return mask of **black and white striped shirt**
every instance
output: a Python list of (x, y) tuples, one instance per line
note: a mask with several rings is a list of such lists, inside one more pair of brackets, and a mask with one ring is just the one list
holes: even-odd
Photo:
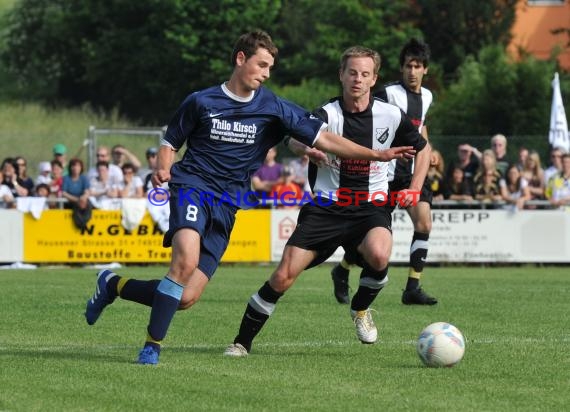
[[(326, 130), (343, 136), (348, 139), (365, 147), (377, 150), (382, 150), (398, 146), (413, 146), (418, 152), (425, 147), (426, 142), (407, 116), (400, 109), (377, 98), (372, 98), (370, 103), (366, 110), (358, 113), (351, 113), (342, 109), (342, 98), (338, 97), (333, 99), (313, 113), (328, 125)], [(348, 159), (344, 159), (328, 153), (328, 166), (319, 168), (311, 163), (309, 169), (309, 180), (313, 193), (335, 201), (339, 200), (336, 193), (339, 189), (353, 192), (360, 191), (368, 192), (371, 196), (375, 193), (388, 193), (388, 162), (371, 161)]]
[[(418, 129), (421, 132), (422, 127), (426, 124), (426, 116), (429, 108), (433, 100), (433, 96), (430, 90), (421, 86), (420, 93), (416, 93), (407, 89), (402, 81), (395, 81), (387, 84), (378, 92), (374, 95), (385, 101), (398, 107), (405, 112), (412, 122)], [(404, 175), (411, 175), (413, 170), (413, 161), (399, 161), (393, 160), (389, 172), (389, 180), (392, 181), (395, 173), (399, 176)]]

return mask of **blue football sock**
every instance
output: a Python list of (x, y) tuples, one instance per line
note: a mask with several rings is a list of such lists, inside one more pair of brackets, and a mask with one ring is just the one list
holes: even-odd
[(183, 292), (184, 287), (165, 276), (159, 284), (154, 295), (154, 297), (149, 324), (147, 330), (150, 338), (152, 342), (159, 343), (164, 339), (172, 319), (179, 305)]

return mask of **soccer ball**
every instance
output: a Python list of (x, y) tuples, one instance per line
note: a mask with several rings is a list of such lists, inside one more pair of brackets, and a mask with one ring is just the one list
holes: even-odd
[(450, 367), (460, 362), (464, 354), (465, 348), (465, 343), (463, 335), (454, 325), (444, 322), (437, 322), (429, 325), (421, 332), (417, 342), (417, 352), (422, 361), (426, 366), (433, 367)]

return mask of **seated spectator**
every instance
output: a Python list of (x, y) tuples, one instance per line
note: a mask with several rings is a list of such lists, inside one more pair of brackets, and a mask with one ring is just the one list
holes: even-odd
[(474, 195), (472, 186), (470, 181), (464, 178), (464, 170), (458, 165), (453, 168), (451, 177), (446, 180), (444, 191), (444, 198), (448, 200), (463, 201), (472, 201)]
[(454, 169), (458, 167), (462, 169), (463, 173), (463, 177), (468, 183), (472, 185), (474, 177), (479, 168), (481, 153), (474, 147), (468, 144), (460, 144), (457, 149), (457, 159), (450, 163), (446, 175), (449, 181), (452, 177), (452, 173)]
[(495, 153), (495, 158), (496, 168), (501, 175), (504, 176), (508, 167), (509, 167), (510, 163), (507, 156), (507, 139), (504, 135), (500, 134), (495, 134), (491, 139), (491, 150)]
[(42, 184), (47, 184), (47, 185), (51, 184), (52, 180), (51, 171), (52, 173), (52, 168), (50, 162), (44, 161), (45, 162), (40, 162), (38, 167), (39, 173), (38, 178), (37, 176), (36, 183), (37, 185)]
[(124, 179), (119, 185), (118, 189), (119, 193), (119, 197), (124, 198), (143, 198), (143, 182), (139, 176), (135, 175), (135, 170), (134, 166), (130, 163), (125, 163), (122, 168)]
[(27, 169), (27, 163), (26, 159), (21, 156), (15, 158), (18, 174), (18, 176), (21, 182), (20, 184), (28, 189), (29, 195), (33, 194), (34, 188), (34, 181), (28, 176)]
[(562, 165), (562, 170), (559, 174), (554, 176), (550, 179), (546, 189), (546, 196), (552, 205), (562, 208), (563, 207), (570, 208), (570, 154), (564, 154), (561, 159)]
[(102, 200), (112, 198), (117, 198), (119, 195), (118, 189), (122, 181), (117, 180), (115, 176), (111, 176), (110, 169), (110, 165), (104, 161), (100, 161), (96, 163), (97, 176), (90, 180), (90, 184), (89, 195), (94, 197), (97, 200)]
[(273, 186), (270, 190), (277, 203), (277, 208), (299, 208), (299, 200), (303, 198), (304, 191), (298, 184), (293, 181), (294, 177), (291, 167), (284, 166), (281, 173), (281, 177), (278, 183)]
[(277, 149), (274, 147), (268, 151), (264, 163), (254, 174), (252, 178), (252, 186), (255, 191), (263, 192), (268, 196), (270, 196), (270, 190), (279, 180), (281, 176), (282, 166), (280, 163), (276, 162)]
[(32, 194), (33, 186), (31, 187), (24, 186), (24, 182), (20, 178), (18, 175), (18, 166), (14, 158), (5, 158), (2, 163), (1, 169), (3, 177), (3, 181), (0, 183), (7, 186), (11, 192), (11, 193), (14, 198), (19, 197), (23, 197), (28, 196)]
[(508, 205), (512, 205), (518, 210), (523, 209), (525, 205), (525, 202), (531, 198), (527, 180), (524, 178), (519, 170), (517, 165), (511, 165), (507, 170), (505, 177), (500, 179), (499, 183), (502, 198)]
[(52, 195), (58, 198), (62, 198), (62, 194), (63, 178), (64, 172), (62, 164), (57, 160), (53, 160), (50, 162), (51, 168), (51, 176), (50, 191)]
[(54, 201), (49, 199), (50, 195), (50, 189), (49, 185), (44, 183), (41, 183), (36, 186), (34, 191), (36, 197), (43, 197), (47, 199), (44, 209), (53, 209), (57, 206), (56, 205)]
[[(120, 182), (123, 180), (123, 176), (122, 169), (118, 166), (114, 164), (110, 163), (111, 159), (109, 148), (105, 146), (100, 146), (96, 152), (97, 160), (97, 164), (104, 162), (108, 164), (108, 172), (111, 178), (115, 182)], [(98, 169), (96, 165), (90, 169), (87, 175), (88, 179), (92, 181), (98, 177)]]
[(66, 157), (67, 149), (65, 145), (60, 143), (54, 145), (53, 150), (53, 161), (58, 161), (61, 165), (63, 171), (63, 175), (66, 175), (68, 171), (67, 165), (67, 161)]
[(308, 168), (310, 160), (308, 155), (304, 155), (300, 158), (295, 158), (288, 164), (291, 169), (293, 177), (293, 182), (300, 186), (304, 191), (311, 192), (311, 190), (308, 179)]
[(0, 169), (0, 208), (10, 208), (14, 206), (13, 201), (14, 203), (14, 199), (11, 191), (9, 187), (3, 184), (3, 175)]
[(432, 150), (431, 155), (430, 167), (429, 167), (426, 178), (426, 181), (432, 191), (433, 196), (433, 200), (444, 200), (443, 190), (444, 192), (444, 161), (442, 156), (440, 152), (436, 150)]
[(83, 163), (80, 159), (74, 158), (70, 160), (68, 168), (68, 174), (63, 177), (62, 192), (62, 196), (67, 199), (69, 203), (66, 206), (66, 208), (73, 208), (77, 206), (84, 208), (89, 194), (90, 183), (87, 177), (83, 174), (84, 168)]
[(496, 167), (496, 160), (494, 152), (488, 149), (483, 152), (480, 169), (474, 179), (474, 189), (475, 199), (484, 202), (494, 202), (502, 200), (499, 184), (499, 180), (501, 176)]
[(544, 176), (544, 172), (542, 168), (539, 154), (535, 151), (531, 151), (526, 160), (525, 166), (522, 173), (524, 178), (527, 180), (531, 200), (545, 200), (544, 190), (545, 192)]
[(562, 168), (562, 157), (564, 153), (562, 149), (558, 148), (553, 148), (550, 152), (550, 158), (551, 164), (544, 172), (544, 183), (546, 187), (550, 179), (551, 178), (557, 175), (561, 172)]
[(520, 171), (524, 170), (526, 162), (526, 158), (527, 159), (529, 154), (529, 150), (525, 147), (523, 146), (519, 148), (519, 154), (518, 161), (517, 165), (516, 165), (519, 170)]
[(141, 167), (141, 163), (137, 156), (130, 151), (122, 145), (118, 144), (113, 147), (111, 151), (112, 157), (112, 164), (113, 164), (121, 168), (126, 164), (129, 163), (134, 167), (135, 173)]
[(138, 169), (137, 174), (144, 182), (149, 174), (156, 170), (157, 165), (158, 153), (158, 149), (155, 147), (151, 147), (146, 150), (145, 154), (147, 162), (147, 166), (142, 168), (142, 166)]

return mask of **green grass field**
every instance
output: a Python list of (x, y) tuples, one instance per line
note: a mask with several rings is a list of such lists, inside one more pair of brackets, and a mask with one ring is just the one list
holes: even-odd
[[(222, 266), (196, 307), (176, 315), (157, 367), (136, 365), (134, 361), (144, 339), (149, 310), (130, 302), (117, 300), (102, 316), (97, 324), (89, 328), (83, 318), (84, 303), (94, 290), (94, 270), (76, 269), (0, 270), (0, 411), (64, 411), (143, 410), (176, 411), (376, 411), (421, 410), (503, 411), (567, 411), (570, 404), (570, 318), (568, 268), (556, 267), (505, 267), (497, 268), (461, 267), (429, 268), (424, 282), (427, 290), (441, 299), (436, 307), (404, 307), (399, 301), (407, 270), (399, 266), (390, 270), (391, 281), (374, 304), (380, 337), (377, 345), (362, 345), (357, 341), (347, 308), (333, 301), (328, 265), (307, 271), (279, 303), (274, 314), (256, 340), (250, 357), (236, 359), (222, 357), (223, 348), (234, 339), (248, 297), (259, 288), (273, 267)], [(422, 328), (433, 321), (449, 321), (461, 329), (468, 343), (464, 360), (452, 369), (432, 369), (424, 367), (415, 353), (415, 340)], [(165, 267), (134, 267), (117, 270), (121, 275), (134, 274), (140, 278), (155, 278), (164, 274)], [(357, 284), (357, 275), (350, 280), (354, 291)]]

